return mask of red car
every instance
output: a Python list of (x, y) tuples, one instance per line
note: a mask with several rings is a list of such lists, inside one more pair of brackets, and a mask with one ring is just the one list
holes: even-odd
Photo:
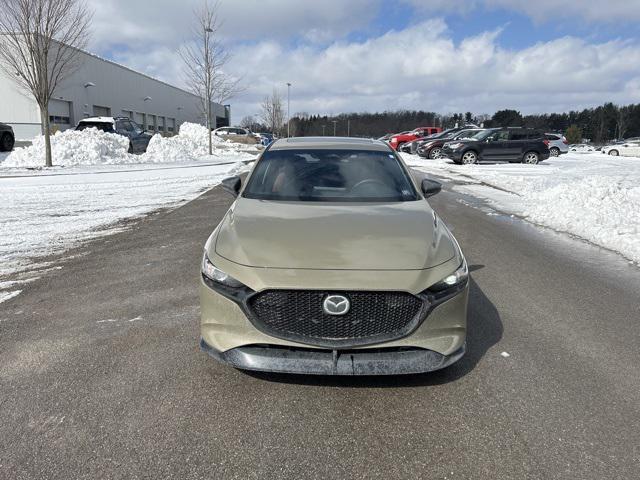
[(399, 147), (405, 143), (413, 141), (419, 138), (442, 132), (442, 127), (419, 127), (409, 132), (405, 132), (392, 136), (389, 140), (389, 145), (396, 151)]

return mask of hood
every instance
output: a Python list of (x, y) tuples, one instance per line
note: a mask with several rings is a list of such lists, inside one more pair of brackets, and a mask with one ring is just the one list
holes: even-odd
[(233, 262), (247, 266), (293, 269), (360, 270), (417, 270), (437, 266), (455, 257), (455, 247), (445, 227), (435, 215), (425, 200), (399, 203), (365, 204), (295, 202), (278, 202), (239, 198), (220, 224), (215, 242), (215, 253)]

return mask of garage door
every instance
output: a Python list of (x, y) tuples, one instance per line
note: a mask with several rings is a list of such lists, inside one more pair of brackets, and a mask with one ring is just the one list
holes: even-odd
[(144, 113), (136, 112), (135, 115), (134, 120), (140, 127), (144, 129), (145, 123), (145, 115)]
[(108, 107), (93, 105), (93, 115), (96, 116), (107, 116), (105, 117), (111, 116), (111, 109)]
[(50, 122), (52, 126), (54, 125), (61, 129), (69, 128), (71, 123), (71, 106), (70, 102), (61, 100), (54, 99), (49, 102), (49, 110)]

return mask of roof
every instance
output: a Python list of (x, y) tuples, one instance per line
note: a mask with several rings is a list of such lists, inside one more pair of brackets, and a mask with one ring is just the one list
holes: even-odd
[(354, 150), (361, 149), (381, 151), (390, 151), (390, 147), (386, 143), (376, 140), (365, 138), (337, 137), (295, 137), (291, 138), (278, 140), (271, 145), (270, 150), (312, 149), (341, 149)]
[(96, 122), (109, 123), (113, 123), (114, 121), (114, 117), (98, 116), (100, 117), (95, 117), (83, 118), (78, 122)]

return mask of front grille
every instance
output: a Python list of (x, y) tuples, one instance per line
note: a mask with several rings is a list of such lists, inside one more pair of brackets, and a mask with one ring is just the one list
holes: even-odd
[[(252, 320), (257, 327), (267, 333), (280, 338), (324, 346), (358, 345), (401, 337), (411, 332), (422, 318), (425, 305), (422, 299), (406, 292), (339, 292), (292, 290), (271, 290), (256, 294), (249, 299), (248, 304)], [(327, 295), (335, 293), (348, 297), (351, 304), (350, 310), (346, 314), (339, 316), (330, 315), (324, 312), (323, 303)]]

